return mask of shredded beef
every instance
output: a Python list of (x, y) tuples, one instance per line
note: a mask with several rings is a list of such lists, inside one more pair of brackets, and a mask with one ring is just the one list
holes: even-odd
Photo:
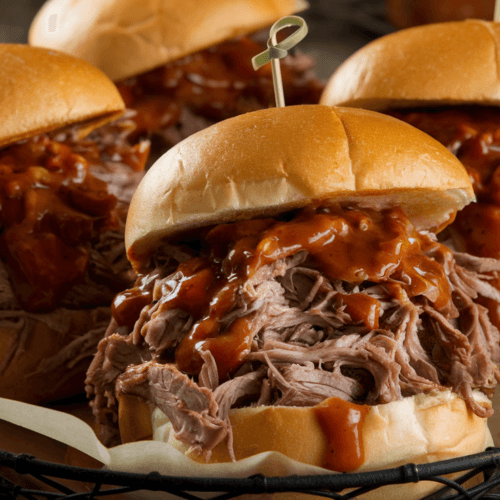
[[(155, 279), (155, 303), (144, 308), (134, 330), (111, 327), (100, 345), (87, 377), (87, 387), (93, 410), (105, 435), (116, 435), (116, 411), (115, 388), (140, 395), (165, 412), (171, 421), (175, 437), (208, 455), (215, 444), (226, 438), (230, 441), (229, 408), (257, 405), (313, 406), (332, 396), (356, 403), (373, 405), (398, 400), (404, 397), (436, 389), (450, 388), (461, 396), (472, 411), (481, 416), (489, 416), (492, 411), (474, 402), (473, 389), (491, 390), (500, 379), (500, 333), (490, 320), (486, 310), (474, 301), (479, 295), (500, 299), (499, 292), (488, 283), (492, 275), (500, 270), (500, 262), (441, 251), (437, 243), (429, 252), (429, 257), (443, 265), (452, 291), (450, 302), (438, 310), (425, 296), (409, 297), (398, 281), (388, 285), (365, 282), (355, 286), (338, 280), (329, 280), (310, 263), (306, 251), (264, 265), (241, 286), (235, 307), (219, 319), (224, 326), (240, 316), (249, 319), (254, 336), (251, 348), (245, 355), (245, 362), (231, 378), (220, 381), (212, 354), (206, 352), (202, 355), (203, 365), (198, 377), (189, 378), (175, 367), (172, 350), (189, 331), (193, 320), (186, 312), (179, 309), (162, 310), (162, 299), (178, 277), (175, 272)], [(379, 301), (381, 309), (379, 327), (370, 329), (361, 321), (355, 321), (335, 296), (355, 293), (365, 294)], [(435, 236), (428, 234), (429, 241), (435, 241)], [(180, 251), (173, 246), (171, 255)], [(168, 247), (161, 250), (168, 255)]]

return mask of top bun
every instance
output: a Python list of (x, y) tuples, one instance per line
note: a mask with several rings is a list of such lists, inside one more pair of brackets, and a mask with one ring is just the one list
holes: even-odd
[(174, 60), (243, 34), (248, 34), (272, 24), (281, 17), (289, 15), (308, 7), (306, 0), (204, 0), (102, 0), (98, 2), (83, 0), (48, 0), (35, 18), (29, 31), (29, 44), (58, 49), (89, 61), (107, 74), (112, 80), (117, 81), (145, 72)]
[(129, 258), (138, 269), (163, 237), (174, 238), (193, 228), (245, 218), (272, 216), (313, 203), (355, 201), (361, 205), (379, 208), (400, 204), (418, 229), (434, 229), (445, 223), (455, 211), (461, 209), (474, 198), (470, 179), (461, 163), (444, 146), (415, 128), (394, 118), (371, 111), (315, 105), (304, 105), (262, 110), (238, 116), (218, 123), (191, 136), (172, 148), (153, 165), (141, 182), (132, 199), (126, 226), (126, 244)]
[(2, 105), (2, 118), (0, 122), (0, 148), (31, 136), (45, 133), (78, 123), (82, 124), (81, 135), (87, 134), (95, 128), (123, 114), (125, 105), (113, 82), (100, 71), (86, 62), (56, 51), (19, 44), (0, 44), (0, 101)]
[(360, 107), (377, 110), (452, 104), (500, 105), (500, 74), (498, 70), (498, 62), (500, 58), (500, 23), (477, 20), (466, 21), (434, 24), (407, 29), (384, 36), (368, 44), (349, 57), (335, 72), (328, 83), (321, 98), (321, 104)]

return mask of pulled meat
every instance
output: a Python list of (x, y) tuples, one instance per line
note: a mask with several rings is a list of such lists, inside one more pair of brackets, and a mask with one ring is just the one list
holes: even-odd
[[(135, 394), (163, 410), (171, 421), (175, 437), (207, 455), (222, 438), (231, 442), (229, 409), (256, 405), (313, 406), (333, 396), (353, 403), (373, 405), (395, 401), (407, 396), (448, 388), (459, 394), (474, 413), (485, 418), (493, 412), (475, 401), (472, 392), (476, 387), (490, 394), (500, 379), (500, 334), (477, 299), (481, 295), (500, 302), (500, 293), (490, 284), (500, 269), (500, 262), (452, 252), (428, 232), (417, 233), (401, 211), (395, 210), (377, 214), (371, 210), (331, 208), (314, 210), (308, 209), (288, 221), (264, 220), (242, 221), (213, 228), (203, 239), (198, 250), (164, 244), (152, 274), (140, 278), (135, 288), (114, 305), (114, 319), (87, 374), (87, 391), (93, 410), (109, 444), (117, 441), (117, 395), (121, 393)], [(148, 298), (132, 324), (123, 312), (123, 303), (135, 297)], [(212, 276), (202, 262), (208, 252), (227, 279), (222, 281), (217, 273)], [(211, 303), (202, 307), (202, 299)]]

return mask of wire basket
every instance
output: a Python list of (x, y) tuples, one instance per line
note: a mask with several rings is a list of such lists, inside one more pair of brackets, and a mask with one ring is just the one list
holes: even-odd
[[(0, 499), (92, 499), (104, 497), (113, 498), (114, 494), (144, 491), (167, 492), (176, 498), (190, 500), (206, 499), (209, 492), (210, 498), (216, 500), (226, 500), (246, 494), (268, 494), (282, 492), (299, 492), (334, 499), (348, 500), (385, 485), (394, 485), (426, 480), (440, 483), (448, 487), (439, 494), (440, 500), (477, 499), (500, 499), (500, 495), (493, 492), (500, 483), (500, 448), (488, 448), (485, 452), (449, 460), (420, 465), (408, 464), (396, 468), (370, 472), (323, 475), (268, 477), (260, 474), (245, 478), (217, 477), (184, 477), (160, 475), (156, 472), (145, 474), (89, 469), (41, 461), (30, 455), (24, 454), (17, 455), (0, 450), (0, 466), (31, 477), (50, 487), (51, 491), (31, 490), (13, 483), (0, 475)], [(60, 483), (61, 479), (77, 481), (90, 486), (89, 491), (77, 492)], [(461, 485), (478, 474), (484, 474), (480, 484), (467, 489)], [(465, 472), (458, 480), (452, 481), (444, 475)], [(349, 493), (338, 493), (348, 489)]]

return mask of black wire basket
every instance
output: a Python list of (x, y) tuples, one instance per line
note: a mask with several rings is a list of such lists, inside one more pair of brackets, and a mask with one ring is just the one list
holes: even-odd
[[(225, 500), (244, 495), (271, 494), (281, 492), (297, 492), (334, 499), (348, 500), (383, 486), (422, 481), (434, 481), (447, 487), (439, 493), (440, 500), (477, 499), (500, 499), (500, 493), (493, 493), (500, 484), (500, 448), (488, 448), (485, 452), (449, 460), (420, 465), (408, 464), (395, 468), (371, 472), (322, 475), (268, 477), (260, 474), (245, 478), (217, 477), (190, 477), (168, 476), (153, 472), (149, 474), (126, 473), (103, 469), (95, 470), (41, 461), (30, 455), (24, 454), (17, 455), (0, 450), (0, 467), (12, 470), (22, 475), (28, 475), (47, 486), (47, 491), (29, 489), (15, 484), (0, 475), (0, 500), (15, 499), (94, 499), (104, 497), (112, 498), (116, 494), (145, 491), (165, 492), (179, 499), (194, 500), (210, 498), (216, 500)], [(70, 480), (89, 485), (89, 491), (79, 492), (61, 484), (59, 480)], [(479, 484), (466, 489), (462, 484), (478, 475), (482, 475)], [(460, 479), (453, 481), (443, 476), (464, 472)], [(349, 493), (343, 493), (347, 488)]]

